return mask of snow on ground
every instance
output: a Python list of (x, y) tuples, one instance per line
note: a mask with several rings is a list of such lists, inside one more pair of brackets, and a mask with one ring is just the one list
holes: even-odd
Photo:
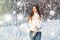
[[(28, 23), (25, 23), (21, 24), (21, 25), (17, 27), (13, 26), (5, 27), (0, 27), (0, 40), (30, 40), (29, 35), (29, 30)], [(42, 33), (41, 40), (60, 40), (60, 20), (48, 20), (44, 22), (43, 21), (42, 29)]]

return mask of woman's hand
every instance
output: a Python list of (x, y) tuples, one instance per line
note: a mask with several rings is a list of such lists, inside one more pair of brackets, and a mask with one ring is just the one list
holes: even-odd
[(30, 31), (35, 32), (37, 32), (37, 29), (33, 28), (31, 28)]
[(34, 30), (30, 30), (31, 33), (32, 31), (32, 37), (34, 37), (35, 36), (37, 32)]

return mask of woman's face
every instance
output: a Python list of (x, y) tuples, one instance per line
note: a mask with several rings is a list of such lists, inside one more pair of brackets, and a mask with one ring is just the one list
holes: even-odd
[(33, 10), (32, 8), (33, 12), (37, 12), (36, 6), (33, 6)]

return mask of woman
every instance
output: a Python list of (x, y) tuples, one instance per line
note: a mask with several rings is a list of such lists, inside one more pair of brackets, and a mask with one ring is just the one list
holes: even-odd
[(39, 9), (37, 5), (33, 5), (31, 15), (30, 13), (29, 19), (30, 31), (30, 39), (33, 40), (41, 40), (41, 32), (40, 30), (41, 26), (40, 28), (41, 20), (41, 12), (40, 14)]

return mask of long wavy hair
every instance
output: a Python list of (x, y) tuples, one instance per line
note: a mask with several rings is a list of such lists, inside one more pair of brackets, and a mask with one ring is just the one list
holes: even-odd
[[(41, 13), (40, 13), (38, 5), (34, 5), (33, 4), (32, 10), (33, 8), (35, 6), (39, 15), (39, 17), (41, 17)], [(34, 15), (33, 9), (30, 15), (31, 21), (32, 19), (33, 14)]]

